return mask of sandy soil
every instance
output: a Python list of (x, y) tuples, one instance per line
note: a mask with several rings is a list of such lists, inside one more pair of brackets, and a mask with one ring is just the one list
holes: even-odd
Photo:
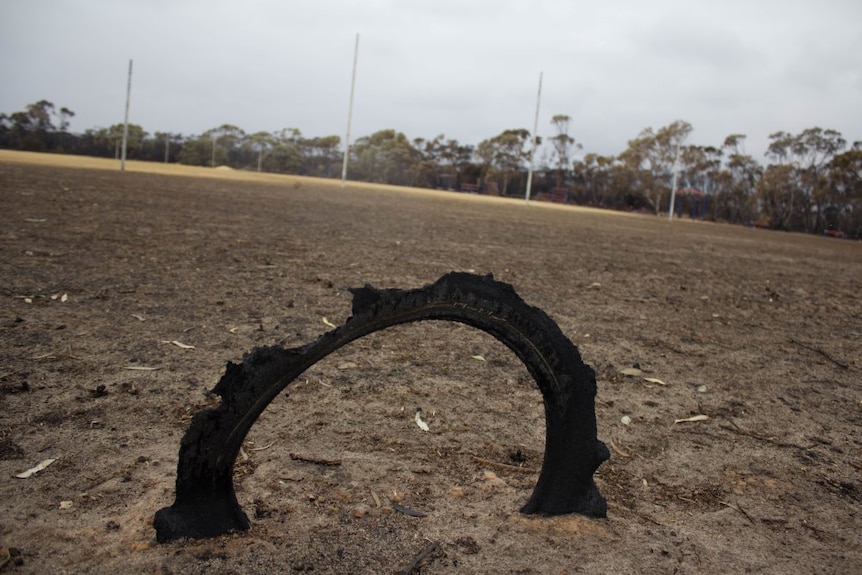
[[(424, 550), (430, 550), (413, 573), (862, 573), (862, 388), (862, 243), (733, 227), (621, 215), (456, 195), (359, 186), (202, 170), (172, 175), (126, 171), (50, 166), (51, 156), (0, 155), (0, 549), (0, 573), (403, 573)], [(252, 524), (251, 531), (208, 540), (158, 544), (151, 524), (155, 511), (172, 503), (179, 442), (194, 412), (217, 402), (209, 393), (226, 366), (259, 344), (295, 346), (312, 341), (349, 316), (351, 286), (413, 288), (453, 270), (492, 273), (553, 318), (598, 373), (598, 436), (611, 447), (612, 459), (600, 467), (595, 480), (609, 504), (608, 519), (524, 517), (518, 511), (534, 486), (545, 443), (542, 397), (522, 364), (503, 345), (480, 331), (450, 322), (425, 322), (369, 335), (317, 364), (276, 399), (252, 429), (234, 474), (238, 497)], [(54, 463), (25, 479), (15, 477), (50, 457)], [(426, 514), (415, 518), (393, 510), (392, 501)], [(418, 408), (431, 431), (423, 432), (413, 419)], [(700, 414), (709, 419), (674, 423)]]

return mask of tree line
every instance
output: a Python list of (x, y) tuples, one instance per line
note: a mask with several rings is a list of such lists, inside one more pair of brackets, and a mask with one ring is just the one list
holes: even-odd
[[(571, 117), (560, 113), (551, 119), (553, 135), (544, 141), (535, 159), (532, 189), (533, 198), (613, 209), (666, 213), (674, 196), (674, 212), (681, 216), (794, 231), (862, 238), (862, 141), (849, 145), (838, 131), (813, 127), (796, 134), (780, 131), (770, 135), (764, 164), (746, 152), (744, 134), (731, 134), (718, 146), (701, 146), (685, 144), (693, 129), (690, 123), (679, 120), (658, 129), (645, 128), (617, 155), (581, 154), (583, 147), (570, 133)], [(526, 189), (527, 169), (533, 144), (529, 130), (509, 129), (474, 146), (440, 135), (432, 139), (412, 138), (389, 128), (356, 139), (350, 148), (349, 175), (352, 180), (523, 197)], [(127, 158), (331, 178), (340, 178), (342, 157), (340, 136), (306, 137), (296, 128), (250, 133), (228, 123), (193, 136), (164, 132), (149, 133), (137, 124), (128, 125)], [(18, 112), (0, 115), (0, 148), (119, 158), (123, 124), (71, 133), (68, 128), (74, 112), (43, 99)]]

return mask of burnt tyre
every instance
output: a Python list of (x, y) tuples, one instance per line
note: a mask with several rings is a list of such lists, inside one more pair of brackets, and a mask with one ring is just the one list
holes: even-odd
[(546, 431), (544, 459), (538, 481), (522, 513), (553, 515), (577, 513), (595, 517), (606, 517), (607, 507), (592, 478), (597, 468), (610, 457), (607, 447), (598, 439), (594, 403), (597, 389), (594, 370), (583, 362), (576, 347), (545, 312), (524, 302), (511, 286), (488, 276), (451, 272), (428, 286), (412, 290), (361, 288), (353, 289), (352, 316), (342, 325), (303, 347), (286, 349), (278, 346), (255, 348), (238, 364), (228, 362), (225, 373), (212, 391), (223, 399), (218, 408), (197, 412), (180, 444), (174, 504), (155, 513), (154, 525), (159, 543), (184, 538), (206, 538), (249, 529), (249, 520), (237, 502), (233, 482), (233, 467), (247, 433), (271, 401), (304, 371), (339, 348), (363, 336), (396, 325), (425, 320), (455, 321), (475, 327), (495, 337), (517, 355), (535, 380), (544, 398)]

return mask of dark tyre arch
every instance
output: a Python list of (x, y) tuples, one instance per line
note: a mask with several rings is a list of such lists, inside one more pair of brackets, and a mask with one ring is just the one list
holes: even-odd
[(551, 515), (577, 513), (598, 517), (606, 516), (606, 503), (593, 482), (593, 473), (610, 455), (605, 445), (598, 440), (594, 404), (596, 386), (594, 370), (584, 364), (576, 347), (541, 309), (527, 305), (508, 284), (496, 281), (492, 277), (453, 272), (422, 288), (411, 290), (361, 288), (353, 289), (352, 315), (345, 324), (321, 336), (317, 341), (298, 348), (264, 347), (253, 350), (240, 364), (228, 363), (226, 371), (212, 391), (223, 398), (218, 408), (197, 412), (181, 442), (177, 471), (175, 503), (155, 513), (154, 526), (160, 543), (182, 538), (203, 538), (250, 529), (249, 521), (237, 502), (233, 484), (233, 467), (243, 441), (255, 421), (274, 398), (304, 371), (342, 346), (371, 333), (399, 324), (425, 320), (446, 320), (460, 322), (489, 333), (513, 351), (525, 365), (544, 396), (546, 435), (544, 459), (537, 484), (522, 513)]

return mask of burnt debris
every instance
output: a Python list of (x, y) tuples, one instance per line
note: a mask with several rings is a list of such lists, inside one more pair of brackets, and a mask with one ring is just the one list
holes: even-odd
[(596, 388), (594, 371), (583, 362), (577, 349), (543, 310), (525, 304), (511, 285), (493, 280), (492, 276), (452, 272), (426, 287), (411, 290), (363, 288), (353, 289), (352, 316), (342, 325), (303, 347), (287, 349), (278, 346), (255, 348), (240, 364), (228, 363), (226, 371), (212, 391), (223, 398), (218, 408), (197, 412), (181, 442), (177, 470), (175, 502), (155, 514), (154, 525), (159, 543), (184, 538), (206, 538), (249, 529), (249, 520), (237, 502), (233, 484), (233, 467), (247, 433), (270, 402), (304, 371), (334, 351), (356, 339), (391, 326), (423, 320), (445, 320), (463, 323), (489, 333), (513, 351), (524, 363), (544, 396), (546, 427), (545, 456), (537, 484), (522, 513), (552, 515), (576, 513), (597, 517), (606, 517), (607, 507), (593, 480), (594, 471), (610, 456), (607, 447), (598, 439), (594, 403)]

